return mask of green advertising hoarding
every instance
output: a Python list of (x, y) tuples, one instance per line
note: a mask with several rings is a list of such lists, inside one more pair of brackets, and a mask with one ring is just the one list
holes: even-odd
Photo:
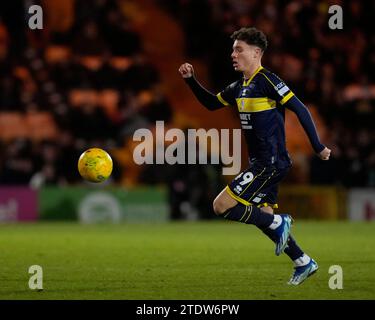
[(143, 222), (166, 221), (169, 219), (169, 215), (166, 190), (162, 188), (138, 188), (134, 189), (114, 188), (110, 187), (106, 188), (84, 187), (45, 187), (40, 190), (39, 195), (39, 209), (40, 219), (45, 220), (78, 220), (85, 223), (106, 222)]

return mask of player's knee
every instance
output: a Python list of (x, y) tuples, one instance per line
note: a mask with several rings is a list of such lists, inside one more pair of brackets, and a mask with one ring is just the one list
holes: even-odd
[(237, 204), (237, 201), (235, 200), (231, 197), (230, 196), (225, 189), (215, 198), (215, 199), (213, 203), (213, 209), (216, 215), (221, 215), (225, 213), (229, 209), (233, 207)]
[(221, 215), (223, 214), (229, 209), (225, 201), (219, 197), (217, 197), (213, 202), (213, 209), (216, 215)]

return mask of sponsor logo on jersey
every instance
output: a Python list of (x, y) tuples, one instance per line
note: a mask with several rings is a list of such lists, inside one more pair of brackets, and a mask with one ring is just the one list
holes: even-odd
[(286, 83), (281, 82), (276, 86), (276, 90), (280, 96), (282, 96), (287, 92), (290, 90), (285, 84)]

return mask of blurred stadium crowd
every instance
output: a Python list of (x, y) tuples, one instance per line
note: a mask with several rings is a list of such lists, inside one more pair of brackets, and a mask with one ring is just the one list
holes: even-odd
[[(76, 165), (80, 152), (92, 145), (108, 149), (118, 146), (138, 127), (150, 127), (157, 119), (169, 122), (172, 115), (172, 109), (161, 91), (157, 89), (159, 78), (158, 72), (143, 54), (141, 40), (126, 17), (118, 1), (85, 1), (75, 0), (62, 7), (67, 11), (62, 12), (55, 6), (59, 3), (43, 3), (44, 13), (48, 18), (45, 29), (31, 32), (26, 25), (26, 1), (20, 1), (1, 4), (0, 43), (0, 103), (1, 161), (0, 184), (28, 184), (30, 180), (36, 183), (74, 183), (82, 181), (77, 174)], [(113, 177), (117, 183), (121, 181), (121, 172), (115, 172)], [(55, 15), (66, 15), (62, 19)], [(114, 165), (118, 171), (122, 166)]]
[[(18, 0), (0, 3), (0, 184), (31, 184), (35, 186), (46, 184), (69, 184), (81, 182), (75, 166), (81, 150), (93, 145), (107, 149), (122, 147), (136, 128), (153, 126), (156, 120), (173, 121), (173, 107), (163, 93), (159, 73), (143, 50), (144, 43), (125, 13), (126, 1), (98, 0), (70, 0), (58, 9), (59, 2), (40, 1), (47, 17), (44, 30), (30, 32), (25, 21), (27, 1)], [(333, 150), (332, 160), (325, 164), (313, 157), (304, 160), (309, 168), (311, 184), (338, 184), (346, 186), (375, 186), (374, 112), (375, 94), (375, 36), (371, 31), (371, 15), (375, 4), (356, 1), (334, 1), (344, 7), (344, 30), (330, 30), (327, 26), (329, 1), (301, 1), (181, 0), (177, 1), (157, 0), (158, 4), (179, 22), (184, 31), (187, 57), (204, 61), (208, 67), (212, 87), (218, 91), (238, 76), (233, 72), (229, 57), (232, 44), (230, 34), (241, 26), (256, 26), (268, 35), (270, 47), (264, 58), (264, 65), (280, 75), (308, 106), (314, 106), (325, 121), (328, 131), (326, 142)], [(171, 188), (185, 190), (188, 182), (202, 187), (201, 175), (212, 176), (210, 183), (217, 182), (217, 169), (213, 173), (199, 167), (190, 169), (180, 166), (169, 175), (176, 177), (186, 175), (185, 186), (167, 179)], [(149, 167), (139, 174), (138, 182), (154, 184), (166, 180), (165, 169)], [(115, 165), (114, 182), (124, 183), (123, 177), (132, 175), (123, 165)], [(194, 195), (204, 202), (206, 197)]]

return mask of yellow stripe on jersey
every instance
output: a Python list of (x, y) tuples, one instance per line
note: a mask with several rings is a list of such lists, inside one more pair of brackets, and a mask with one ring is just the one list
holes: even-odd
[[(243, 204), (247, 206), (250, 206), (250, 213), (245, 222), (248, 220), (251, 214), (253, 204), (249, 202), (234, 194), (230, 188), (228, 187), (230, 186), (226, 186), (225, 190), (232, 198)], [(269, 206), (274, 209), (276, 209), (278, 208), (278, 204), (277, 203), (273, 204), (270, 204), (266, 202), (258, 205), (255, 205), (259, 208)], [(241, 218), (241, 221), (244, 216), (244, 214)], [(245, 212), (246, 214), (246, 211)]]
[(294, 93), (292, 92), (290, 92), (284, 97), (283, 98), (280, 102), (281, 105), (285, 104), (288, 100), (294, 96)]
[(231, 105), (223, 99), (221, 95), (221, 93), (219, 93), (216, 95), (218, 99), (223, 105), (227, 106)]
[(248, 86), (258, 72), (264, 68), (261, 65), (248, 80), (244, 79), (243, 84), (243, 86)]
[[(285, 104), (290, 98), (294, 96), (294, 93), (290, 91), (280, 102), (281, 105)], [(262, 74), (271, 84), (275, 89), (277, 91), (278, 91), (274, 83), (262, 72), (259, 73)]]
[(276, 108), (276, 101), (266, 97), (263, 97), (259, 98), (237, 98), (236, 100), (239, 112), (259, 112), (269, 110)]
[(232, 198), (245, 205), (246, 206), (252, 205), (249, 202), (241, 198), (234, 194), (230, 188), (228, 187), (230, 186), (226, 186), (225, 191), (226, 189), (226, 191)]
[(275, 87), (275, 84), (267, 77), (265, 73), (261, 72), (259, 73), (261, 74), (270, 82), (273, 87)]

